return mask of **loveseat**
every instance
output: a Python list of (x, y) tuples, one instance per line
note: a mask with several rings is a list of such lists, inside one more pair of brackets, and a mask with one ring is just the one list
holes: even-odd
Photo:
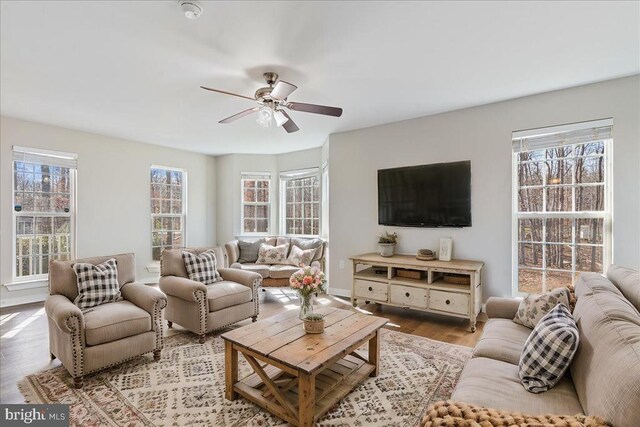
[(279, 246), (284, 244), (288, 244), (288, 256), (294, 245), (304, 250), (316, 248), (310, 265), (316, 267), (324, 271), (327, 245), (326, 241), (320, 238), (286, 237), (288, 236), (271, 236), (252, 242), (245, 242), (237, 240), (233, 240), (225, 244), (225, 249), (227, 254), (227, 258), (230, 268), (252, 271), (259, 273), (263, 278), (262, 287), (284, 287), (289, 286), (289, 280), (292, 274), (301, 267), (289, 264), (256, 263), (258, 246), (262, 243), (273, 246)]
[(576, 283), (575, 292), (577, 300), (573, 315), (579, 330), (579, 346), (566, 375), (550, 390), (537, 394), (527, 392), (521, 384), (518, 374), (518, 362), (525, 342), (532, 330), (512, 322), (519, 305), (519, 300), (507, 298), (488, 298), (486, 309), (489, 319), (484, 328), (484, 332), (474, 351), (473, 356), (464, 369), (451, 399), (490, 408), (536, 414), (574, 415), (579, 413), (601, 417), (618, 427), (640, 426), (640, 277), (638, 271), (612, 266), (608, 271), (608, 279), (596, 273), (582, 273)]

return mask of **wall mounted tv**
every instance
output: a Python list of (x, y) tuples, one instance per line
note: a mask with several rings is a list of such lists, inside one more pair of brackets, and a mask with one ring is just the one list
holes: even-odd
[(464, 227), (471, 226), (471, 168), (470, 161), (443, 163), (378, 170), (378, 221), (380, 225), (410, 227)]

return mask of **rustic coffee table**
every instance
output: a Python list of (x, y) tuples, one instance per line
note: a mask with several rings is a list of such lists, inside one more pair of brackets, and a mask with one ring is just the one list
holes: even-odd
[[(225, 342), (225, 398), (235, 400), (239, 394), (289, 423), (299, 426), (311, 426), (354, 388), (368, 377), (377, 375), (379, 370), (380, 342), (380, 329), (387, 323), (387, 319), (336, 308), (325, 307), (315, 311), (325, 315), (325, 331), (320, 334), (306, 334), (296, 309), (237, 329), (221, 335)], [(254, 372), (243, 379), (238, 380), (238, 352), (242, 353)], [(363, 356), (354, 350), (369, 341), (368, 357)]]

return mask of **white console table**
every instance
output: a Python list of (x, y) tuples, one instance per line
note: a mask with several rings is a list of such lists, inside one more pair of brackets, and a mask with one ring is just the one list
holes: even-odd
[[(479, 261), (460, 260), (442, 261), (419, 261), (414, 256), (398, 254), (391, 257), (383, 257), (377, 253), (368, 253), (350, 257), (353, 264), (352, 305), (356, 306), (358, 300), (363, 300), (367, 303), (372, 302), (469, 319), (471, 332), (475, 332), (477, 316), (481, 312), (482, 294), (481, 273), (484, 263)], [(422, 277), (418, 278), (398, 277), (398, 268)], [(455, 282), (468, 282), (466, 283), (450, 283)]]

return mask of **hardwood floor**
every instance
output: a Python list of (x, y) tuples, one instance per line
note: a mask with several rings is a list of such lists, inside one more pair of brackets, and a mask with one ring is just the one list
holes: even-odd
[[(48, 325), (42, 302), (15, 307), (0, 310), (0, 403), (23, 403), (24, 400), (17, 387), (17, 382), (28, 374), (58, 366), (61, 362), (49, 359), (48, 340)], [(475, 334), (468, 331), (468, 321), (426, 313), (371, 303), (367, 305), (362, 304), (355, 308), (361, 312), (388, 318), (390, 321), (385, 328), (454, 344), (474, 347), (481, 336), (486, 316), (481, 313), (477, 326)], [(260, 294), (260, 319), (288, 310), (298, 309), (298, 298), (293, 290), (282, 288), (270, 288)], [(353, 309), (350, 300), (321, 294), (315, 301), (315, 305), (327, 305), (347, 309)], [(184, 331), (177, 324), (168, 333), (180, 333)], [(248, 324), (251, 320), (247, 320), (239, 324)]]

